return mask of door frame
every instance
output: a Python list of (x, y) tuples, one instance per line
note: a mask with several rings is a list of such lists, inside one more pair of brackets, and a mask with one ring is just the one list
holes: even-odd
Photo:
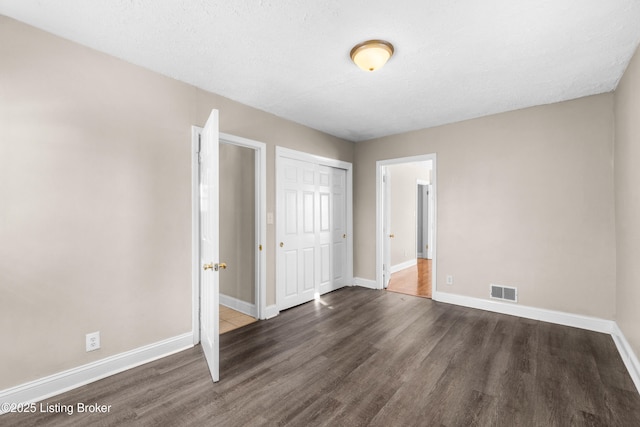
[(280, 183), (278, 178), (280, 170), (282, 166), (282, 159), (285, 158), (309, 162), (320, 165), (346, 170), (346, 208), (347, 262), (345, 280), (345, 286), (350, 286), (353, 282), (353, 164), (349, 162), (324, 157), (279, 146), (276, 146), (275, 166), (275, 191), (276, 205), (275, 234), (276, 238), (274, 242), (275, 262), (276, 307), (280, 307), (279, 295), (281, 294), (281, 288), (278, 275), (279, 256), (278, 245), (281, 230), (278, 229), (279, 220), (278, 216), (282, 213), (282, 208), (280, 205)]
[(411, 163), (432, 160), (432, 166), (431, 188), (433, 193), (433, 219), (432, 248), (432, 292), (434, 295), (437, 290), (436, 272), (437, 268), (437, 162), (437, 157), (435, 153), (414, 156), (376, 161), (376, 289), (384, 289), (384, 267), (385, 251), (388, 247), (388, 239), (385, 239), (384, 232), (384, 226), (385, 222), (388, 218), (385, 206), (388, 206), (388, 202), (385, 203), (387, 196), (384, 191), (385, 187), (383, 180), (384, 171), (387, 166), (406, 163)]
[[(255, 294), (256, 316), (259, 319), (266, 319), (266, 197), (266, 144), (261, 142), (220, 132), (219, 137), (220, 143), (230, 144), (253, 149), (255, 153), (255, 230), (255, 252), (256, 267)], [(192, 328), (194, 345), (200, 342), (200, 245), (200, 209), (199, 168), (198, 154), (202, 127), (192, 126), (191, 160), (192, 178), (191, 186), (192, 194)], [(261, 244), (263, 250), (259, 249)]]

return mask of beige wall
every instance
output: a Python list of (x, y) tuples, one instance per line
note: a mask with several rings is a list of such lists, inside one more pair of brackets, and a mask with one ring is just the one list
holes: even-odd
[(416, 213), (417, 207), (417, 179), (425, 181), (429, 179), (429, 171), (425, 168), (413, 163), (388, 166), (388, 170), (390, 182), (390, 196), (391, 200), (390, 209), (390, 231), (395, 237), (391, 240), (390, 255), (391, 267), (416, 259), (417, 245), (416, 241), (417, 225)]
[(615, 140), (616, 230), (617, 276), (617, 308), (616, 321), (632, 347), (636, 355), (640, 355), (640, 311), (638, 307), (640, 299), (640, 168), (640, 54), (637, 50), (615, 93), (616, 135)]
[[(262, 141), (268, 144), (267, 175), (267, 211), (274, 212), (274, 146), (278, 145), (353, 162), (353, 144), (198, 89), (78, 45), (0, 16), (0, 39), (9, 41), (0, 47), (0, 313), (0, 390), (191, 331), (191, 125), (203, 125), (212, 107), (220, 109), (220, 131)], [(266, 244), (268, 280), (267, 304), (275, 303), (274, 268), (274, 227), (270, 225)], [(103, 349), (85, 353), (85, 333), (100, 330)]]
[(220, 293), (225, 295), (255, 305), (255, 150), (230, 144), (222, 143), (219, 148), (219, 172), (220, 180), (219, 197), (220, 233), (219, 237), (220, 253), (220, 261), (225, 262), (228, 267), (219, 276)]
[[(437, 290), (480, 298), (487, 298), (490, 282), (519, 288), (519, 304), (612, 319), (615, 312), (615, 240), (613, 198), (613, 95), (605, 94), (562, 103), (531, 108), (369, 141), (356, 144), (356, 165), (354, 177), (355, 255), (354, 276), (375, 280), (375, 175), (375, 161), (432, 153), (437, 153)], [(445, 285), (445, 275), (454, 275), (454, 285)]]

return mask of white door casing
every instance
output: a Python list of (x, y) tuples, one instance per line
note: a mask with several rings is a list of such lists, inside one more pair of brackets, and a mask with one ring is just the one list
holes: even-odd
[(434, 225), (434, 221), (435, 213), (434, 209), (433, 192), (432, 185), (428, 185), (428, 194), (427, 201), (428, 205), (427, 212), (427, 228), (428, 232), (427, 241), (428, 247), (427, 254), (426, 258), (433, 259), (433, 247)]
[(218, 198), (219, 194), (218, 157), (219, 142), (218, 127), (218, 110), (213, 110), (201, 134), (200, 157), (200, 265), (203, 270), (200, 275), (200, 327), (201, 343), (213, 382), (219, 381), (219, 273), (218, 269), (219, 259), (219, 213)]
[(424, 254), (424, 258), (428, 258), (429, 248), (429, 223), (429, 186), (423, 186), (422, 200), (423, 206), (422, 205), (423, 218), (421, 218), (422, 222), (423, 237), (422, 238), (423, 247), (421, 249)]
[(267, 314), (266, 309), (266, 234), (267, 227), (266, 222), (266, 144), (261, 142), (220, 132), (219, 137), (220, 144), (229, 144), (254, 150), (255, 154), (255, 225), (255, 244), (254, 255), (256, 263), (255, 268), (255, 314), (250, 314), (259, 319), (265, 319)]

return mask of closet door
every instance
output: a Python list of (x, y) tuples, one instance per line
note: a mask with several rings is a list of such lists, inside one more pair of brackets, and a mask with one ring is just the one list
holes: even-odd
[(332, 168), (332, 200), (333, 204), (332, 217), (333, 221), (332, 230), (333, 257), (332, 262), (332, 291), (347, 285), (347, 281), (346, 277), (347, 271), (347, 238), (347, 217), (346, 208), (347, 200), (346, 181), (347, 171), (343, 169)]
[(278, 308), (282, 310), (314, 299), (314, 295), (316, 291), (318, 255), (316, 237), (319, 221), (317, 213), (317, 166), (311, 163), (292, 159), (283, 159), (279, 171), (280, 195), (279, 206), (282, 211), (278, 213), (278, 228), (281, 239), (278, 244)]
[(277, 201), (277, 271), (276, 298), (278, 309), (283, 310), (313, 300), (315, 296), (326, 293), (347, 285), (348, 256), (347, 245), (347, 170), (284, 157), (280, 157), (278, 162)]
[(333, 249), (332, 216), (333, 203), (332, 198), (332, 168), (327, 166), (319, 166), (318, 193), (319, 205), (318, 250), (319, 255), (318, 262), (318, 280), (319, 286), (318, 293), (322, 294), (333, 290), (332, 283), (332, 253)]

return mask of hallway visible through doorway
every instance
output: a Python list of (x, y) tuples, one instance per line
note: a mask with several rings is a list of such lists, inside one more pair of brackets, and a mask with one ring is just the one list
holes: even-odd
[(428, 298), (432, 298), (432, 286), (431, 282), (432, 272), (432, 260), (419, 258), (415, 266), (401, 270), (391, 275), (390, 281), (387, 290), (389, 291), (411, 295)]

